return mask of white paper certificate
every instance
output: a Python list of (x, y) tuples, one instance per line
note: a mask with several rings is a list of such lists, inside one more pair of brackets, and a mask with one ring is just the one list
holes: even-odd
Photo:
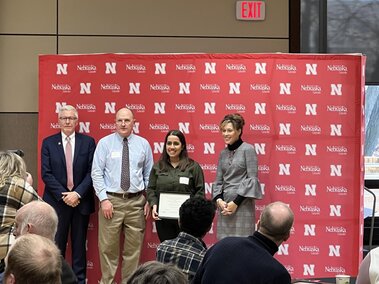
[(159, 201), (158, 216), (161, 218), (179, 219), (179, 209), (182, 204), (188, 199), (190, 198), (190, 194), (164, 193), (160, 193)]

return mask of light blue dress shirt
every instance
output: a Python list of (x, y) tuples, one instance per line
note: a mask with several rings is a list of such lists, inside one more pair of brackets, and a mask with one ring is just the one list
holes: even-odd
[[(91, 175), (95, 192), (100, 201), (108, 199), (106, 192), (111, 192), (124, 193), (124, 192), (120, 185), (121, 181), (122, 152), (123, 146), (123, 138), (117, 133), (113, 133), (99, 140), (94, 155)], [(132, 134), (128, 137), (130, 172), (130, 188), (126, 192), (135, 193), (144, 190), (148, 185), (150, 172), (153, 165), (153, 156), (151, 148), (147, 140), (144, 138), (134, 134)]]

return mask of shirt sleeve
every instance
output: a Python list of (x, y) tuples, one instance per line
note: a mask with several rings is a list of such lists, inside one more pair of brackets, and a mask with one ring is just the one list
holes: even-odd
[(246, 197), (258, 199), (262, 199), (262, 192), (260, 184), (257, 176), (258, 174), (258, 165), (257, 156), (254, 148), (252, 146), (244, 152), (246, 164), (247, 177), (241, 182), (236, 194)]
[(223, 199), (222, 190), (223, 182), (222, 163), (222, 151), (219, 156), (218, 165), (217, 167), (216, 178), (215, 182), (212, 185), (212, 197), (215, 201), (216, 200), (219, 198)]
[(149, 179), (149, 183), (147, 189), (147, 199), (150, 205), (150, 206), (157, 205), (158, 203), (158, 196), (156, 190), (157, 175), (156, 174), (156, 166), (154, 166), (151, 171)]
[(108, 198), (106, 192), (106, 188), (104, 180), (104, 172), (106, 164), (106, 148), (102, 140), (100, 140), (96, 148), (93, 159), (91, 174), (93, 184), (95, 191), (96, 194), (100, 201), (102, 201)]
[(204, 176), (201, 166), (196, 162), (194, 162), (193, 179), (194, 177), (194, 196), (203, 197), (204, 197), (205, 193)]

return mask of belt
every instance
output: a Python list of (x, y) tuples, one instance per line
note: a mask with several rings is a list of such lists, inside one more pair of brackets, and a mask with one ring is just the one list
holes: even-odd
[(122, 198), (127, 199), (137, 197), (143, 194), (144, 192), (144, 190), (141, 190), (141, 191), (134, 193), (126, 192), (122, 193), (114, 192), (107, 192), (107, 194), (113, 196)]

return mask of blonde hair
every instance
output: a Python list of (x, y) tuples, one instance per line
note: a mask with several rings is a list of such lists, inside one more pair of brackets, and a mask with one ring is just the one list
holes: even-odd
[(4, 186), (7, 180), (14, 178), (18, 178), (24, 180), (27, 175), (26, 170), (26, 165), (24, 161), (21, 157), (14, 153), (6, 151), (1, 151), (0, 154), (0, 187)]

